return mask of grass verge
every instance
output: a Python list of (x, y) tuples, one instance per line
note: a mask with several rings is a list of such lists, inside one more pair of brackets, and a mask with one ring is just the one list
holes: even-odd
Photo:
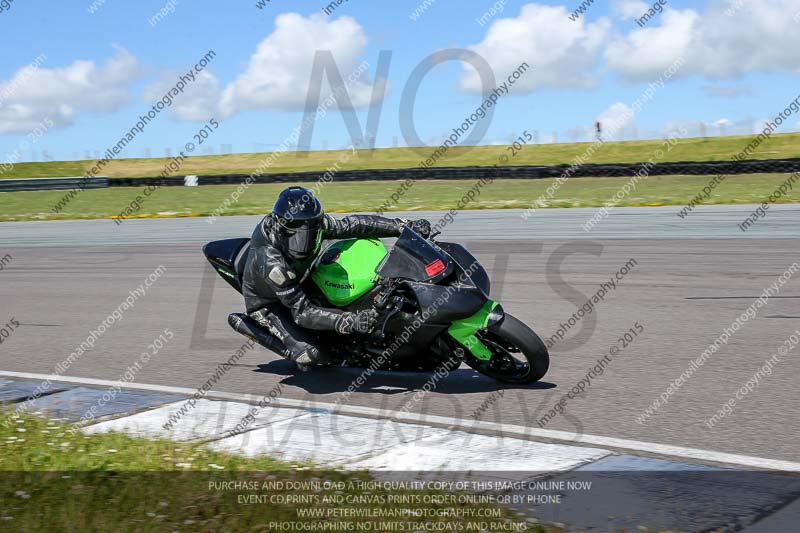
[[(66, 191), (47, 191), (0, 193), (0, 221), (66, 219), (92, 219), (116, 216), (142, 192), (137, 188), (113, 188), (109, 189), (87, 189), (74, 198), (60, 214), (50, 211)], [(238, 186), (163, 187), (146, 199), (137, 215), (179, 216), (212, 214)], [(708, 176), (653, 176), (638, 183), (634, 191), (619, 202), (617, 206), (672, 205), (681, 206), (687, 204), (708, 182)], [(321, 187), (319, 196), (329, 212), (373, 212), (397, 191), (401, 182), (384, 182), (331, 183)], [(531, 180), (502, 179), (483, 186), (478, 196), (466, 205), (465, 209), (528, 208), (553, 183), (553, 179)], [(392, 206), (390, 210), (447, 210), (456, 207), (457, 203), (474, 184), (469, 181), (418, 181)], [(786, 174), (753, 174), (732, 176), (716, 187), (704, 204), (762, 203), (786, 178)], [(630, 178), (571, 178), (563, 184), (547, 207), (596, 207), (605, 205)], [(229, 215), (264, 214), (270, 210), (278, 192), (289, 184), (252, 185), (224, 214)], [(792, 190), (779, 201), (785, 203), (800, 201), (798, 190)]]
[[(340, 170), (359, 169), (412, 168), (429, 157), (436, 147), (392, 148), (358, 151), (354, 154), (348, 151), (286, 152), (280, 154), (269, 172), (324, 171), (337, 163)], [(715, 137), (682, 139), (660, 162), (688, 161), (724, 161), (744, 149), (756, 135), (748, 136)], [(270, 157), (269, 153), (194, 156), (186, 159), (181, 169), (182, 174), (202, 175), (232, 173), (250, 174)], [(526, 146), (513, 160), (515, 165), (552, 165), (569, 163), (585, 152), (591, 143), (564, 143)], [(591, 163), (631, 163), (648, 161), (657, 149), (663, 148), (663, 140), (607, 142), (592, 156)], [(0, 178), (18, 178), (82, 176), (95, 164), (96, 160), (18, 163)], [(434, 166), (449, 166), (494, 165), (502, 155), (510, 156), (506, 146), (468, 146), (451, 148)], [(103, 168), (102, 174), (111, 177), (142, 177), (159, 175), (170, 160), (166, 158), (116, 159)], [(775, 134), (752, 157), (758, 159), (770, 159), (800, 157), (800, 133)]]
[[(70, 432), (68, 425), (25, 414), (14, 418), (13, 423), (0, 425), (0, 529), (8, 531), (442, 531), (480, 531), (480, 526), (470, 530), (469, 525), (483, 522), (495, 524), (491, 531), (554, 531), (526, 522), (503, 507), (476, 503), (450, 503), (445, 492), (426, 490), (396, 490), (382, 487), (365, 489), (358, 484), (373, 481), (367, 473), (337, 471), (332, 469), (314, 470), (310, 465), (290, 464), (265, 457), (249, 459), (234, 455), (215, 452), (199, 444), (135, 438), (118, 433), (91, 435)], [(348, 517), (341, 509), (370, 509), (378, 516)], [(390, 496), (419, 496), (424, 503), (391, 502)], [(404, 529), (378, 529), (374, 526), (391, 522), (403, 524)], [(386, 518), (386, 509), (399, 512), (402, 518)], [(317, 510), (320, 518), (308, 516), (310, 510)], [(306, 484), (287, 489), (286, 483)]]

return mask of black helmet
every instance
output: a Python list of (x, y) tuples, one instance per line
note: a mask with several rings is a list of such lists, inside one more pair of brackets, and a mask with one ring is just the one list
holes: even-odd
[(310, 190), (297, 186), (292, 186), (282, 191), (275, 202), (272, 213), (273, 225), (273, 237), (275, 246), (288, 257), (295, 260), (304, 260), (314, 256), (319, 250), (322, 238), (322, 232), (325, 214), (321, 204)]

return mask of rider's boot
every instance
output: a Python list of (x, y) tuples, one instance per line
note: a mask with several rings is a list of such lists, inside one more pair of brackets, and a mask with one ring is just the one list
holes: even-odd
[(299, 370), (304, 372), (317, 365), (324, 366), (337, 362), (312, 345), (305, 343), (292, 343), (297, 346), (293, 349), (287, 348), (279, 338), (269, 332), (254, 319), (244, 313), (233, 313), (228, 316), (228, 322), (234, 330), (281, 356), (294, 362)]

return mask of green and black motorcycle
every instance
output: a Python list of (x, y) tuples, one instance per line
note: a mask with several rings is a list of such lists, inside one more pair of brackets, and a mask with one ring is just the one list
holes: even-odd
[[(459, 244), (426, 239), (409, 228), (405, 228), (390, 251), (377, 239), (349, 239), (333, 242), (319, 254), (307, 271), (301, 286), (317, 305), (351, 311), (373, 308), (379, 312), (378, 328), (370, 334), (342, 336), (332, 332), (319, 332), (320, 342), (347, 365), (378, 369), (453, 370), (463, 362), (479, 372), (501, 381), (515, 383), (530, 383), (540, 380), (549, 368), (549, 355), (545, 345), (534, 331), (514, 317), (504, 312), (501, 306), (489, 297), (490, 283), (487, 273), (474, 256)], [(203, 251), (210, 263), (229, 284), (241, 293), (243, 272), (249, 247), (249, 239), (228, 239), (205, 244)], [(253, 322), (247, 327), (260, 327), (245, 314), (232, 314), (228, 321), (240, 332), (242, 322)]]

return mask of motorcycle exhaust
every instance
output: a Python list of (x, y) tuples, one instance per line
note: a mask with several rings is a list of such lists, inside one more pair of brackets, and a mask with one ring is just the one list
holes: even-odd
[(288, 357), (287, 350), (281, 341), (274, 336), (267, 332), (253, 319), (247, 315), (242, 313), (233, 313), (228, 316), (228, 323), (234, 330), (270, 350), (283, 357)]

